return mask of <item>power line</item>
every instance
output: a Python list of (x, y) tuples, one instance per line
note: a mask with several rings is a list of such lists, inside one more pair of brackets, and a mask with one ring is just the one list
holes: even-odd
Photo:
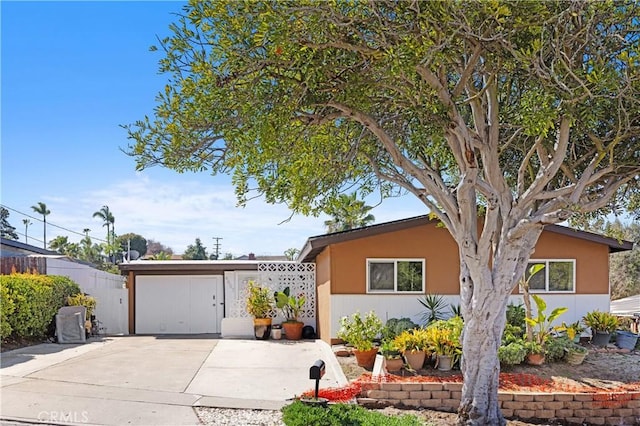
[[(0, 204), (3, 207), (14, 212), (35, 220), (40, 222), (44, 222), (44, 220), (39, 218), (17, 210), (3, 204)], [(51, 225), (52, 226), (66, 231), (83, 237), (88, 236), (84, 233), (78, 232), (55, 224), (47, 221), (47, 225)], [(108, 243), (107, 241), (96, 237), (91, 240), (96, 240), (101, 242)], [(30, 235), (29, 238), (33, 238)], [(41, 240), (37, 240), (41, 242)]]

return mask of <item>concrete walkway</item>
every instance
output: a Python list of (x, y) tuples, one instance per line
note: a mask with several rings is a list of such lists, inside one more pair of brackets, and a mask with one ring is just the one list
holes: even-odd
[(0, 354), (1, 419), (53, 424), (136, 425), (198, 425), (199, 421), (194, 411), (193, 406), (238, 408), (279, 409), (292, 398), (314, 387), (314, 382), (309, 379), (309, 367), (319, 358), (326, 362), (326, 373), (320, 384), (322, 388), (344, 386), (347, 381), (329, 345), (321, 341), (266, 341), (217, 339), (211, 336), (128, 336), (112, 337), (82, 345), (43, 344)]

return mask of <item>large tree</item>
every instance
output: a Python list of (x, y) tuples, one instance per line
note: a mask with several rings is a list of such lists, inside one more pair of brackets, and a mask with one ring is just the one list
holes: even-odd
[(445, 225), (459, 246), (461, 307), (464, 320), (462, 369), (464, 380), (459, 414), (460, 424), (504, 424), (497, 397), (499, 370), (498, 353), (508, 298), (519, 281), (545, 224), (561, 223), (574, 214), (615, 208), (640, 186), (640, 62), (638, 6), (636, 1), (408, 2), (230, 1), (192, 1), (172, 28), (173, 35), (162, 40), (160, 70), (172, 76), (159, 95), (154, 115), (129, 126), (129, 153), (136, 157), (139, 169), (159, 164), (179, 171), (231, 172), (241, 204), (258, 191), (269, 202), (285, 202), (295, 213), (319, 213), (342, 193), (357, 190), (362, 195), (377, 189), (385, 197), (404, 192), (412, 193)]
[(9, 223), (8, 220), (10, 214), (9, 210), (4, 207), (0, 207), (0, 236), (7, 239), (14, 240), (18, 240), (18, 236), (16, 232), (16, 228)]
[(202, 245), (200, 238), (195, 238), (195, 244), (189, 245), (182, 256), (183, 260), (208, 260), (208, 255), (206, 251), (206, 247)]
[(371, 224), (375, 221), (375, 217), (369, 212), (373, 207), (366, 205), (364, 201), (357, 199), (357, 195), (355, 192), (349, 195), (345, 194), (340, 194), (335, 202), (331, 205), (325, 208), (325, 212), (333, 218), (324, 222), (328, 233), (343, 231), (366, 226)]
[(129, 249), (138, 251), (140, 257), (144, 256), (147, 252), (147, 240), (142, 236), (138, 234), (132, 233), (129, 233), (118, 236), (117, 241), (119, 245), (122, 252), (127, 252)]

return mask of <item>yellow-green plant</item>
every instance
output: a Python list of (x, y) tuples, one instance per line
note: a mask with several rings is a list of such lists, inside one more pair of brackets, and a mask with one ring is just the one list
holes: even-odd
[(609, 333), (613, 333), (617, 328), (619, 324), (617, 317), (607, 312), (603, 312), (596, 310), (588, 312), (584, 317), (583, 321), (586, 325), (592, 329), (592, 332)]
[(410, 329), (402, 332), (393, 339), (393, 345), (403, 352), (428, 351), (429, 348), (426, 331), (425, 329)]
[(249, 281), (247, 303), (247, 312), (255, 318), (269, 318), (273, 317), (274, 312), (274, 300), (271, 291), (267, 288), (261, 287), (254, 281)]
[(86, 318), (90, 319), (94, 312), (97, 304), (97, 302), (95, 298), (91, 296), (87, 295), (83, 293), (78, 294), (73, 296), (67, 296), (67, 304), (70, 306), (84, 306), (86, 309)]
[(539, 296), (533, 293), (532, 297), (537, 305), (537, 313), (536, 317), (524, 319), (533, 331), (533, 340), (527, 339), (536, 343), (544, 349), (544, 345), (551, 335), (552, 331), (557, 330), (551, 327), (551, 325), (557, 318), (569, 309), (565, 307), (560, 307), (556, 308), (547, 316), (545, 311), (547, 307), (546, 302)]

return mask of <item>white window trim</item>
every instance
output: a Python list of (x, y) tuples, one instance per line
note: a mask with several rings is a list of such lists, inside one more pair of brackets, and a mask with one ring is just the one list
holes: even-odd
[[(561, 294), (576, 294), (576, 259), (535, 259), (531, 258), (527, 263), (544, 263), (545, 265), (542, 271), (538, 272), (539, 273), (544, 272), (545, 276), (545, 290), (537, 289), (530, 289), (528, 293), (547, 293), (552, 294), (556, 293)], [(561, 262), (565, 263), (569, 262), (573, 264), (573, 275), (572, 290), (549, 290), (549, 262)], [(523, 292), (521, 286), (518, 287), (521, 294)], [(528, 271), (529, 266), (527, 266)]]
[[(425, 294), (426, 284), (426, 262), (424, 258), (366, 258), (366, 294), (397, 294), (402, 295)], [(420, 262), (422, 265), (422, 289), (419, 291), (397, 291), (397, 262)], [(394, 264), (394, 290), (370, 290), (370, 263), (387, 263), (392, 261)]]

